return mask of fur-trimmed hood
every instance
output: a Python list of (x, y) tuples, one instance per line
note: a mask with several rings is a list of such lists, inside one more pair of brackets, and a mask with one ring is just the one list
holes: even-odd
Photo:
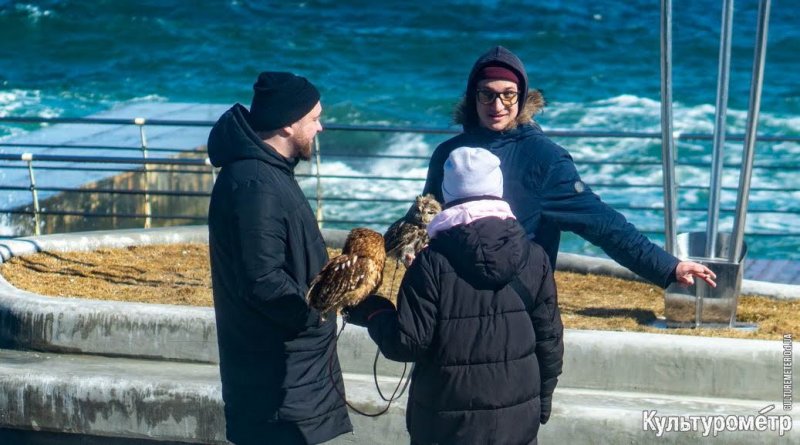
[(519, 113), (515, 121), (516, 125), (526, 124), (533, 121), (533, 116), (542, 110), (546, 104), (545, 100), (541, 91), (529, 88), (527, 73), (521, 60), (509, 50), (501, 46), (496, 46), (479, 57), (473, 66), (470, 73), (463, 98), (457, 105), (454, 111), (454, 119), (455, 123), (462, 125), (465, 131), (478, 127), (480, 123), (475, 104), (476, 89), (478, 74), (487, 66), (503, 66), (515, 72), (520, 80), (518, 85), (520, 91), (527, 91), (526, 95), (519, 100)]

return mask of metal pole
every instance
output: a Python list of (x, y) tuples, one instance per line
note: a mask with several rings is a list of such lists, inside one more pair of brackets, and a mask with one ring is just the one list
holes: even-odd
[(741, 255), (744, 243), (743, 239), (753, 165), (755, 140), (759, 114), (766, 52), (770, 7), (770, 0), (761, 0), (759, 3), (758, 20), (752, 77), (742, 165), (741, 169), (733, 231), (730, 243), (730, 262), (738, 263)]
[(661, 110), (662, 152), (664, 192), (665, 247), (667, 252), (674, 254), (676, 250), (676, 198), (675, 175), (675, 153), (673, 133), (672, 94), (672, 6), (671, 0), (661, 0)]
[(316, 135), (314, 141), (314, 147), (316, 167), (315, 166), (316, 186), (316, 217), (319, 227), (321, 228), (323, 224), (322, 194), (321, 175), (320, 171), (321, 169), (321, 159), (319, 139)]
[(723, 156), (726, 132), (726, 120), (729, 91), (729, 83), (731, 48), (731, 40), (733, 5), (733, 0), (723, 0), (721, 24), (718, 77), (718, 83), (715, 113), (715, 121), (712, 158), (712, 165), (709, 189), (709, 202), (705, 249), (705, 258), (716, 258), (722, 174), (724, 160)]
[(30, 153), (25, 153), (21, 155), (21, 160), (26, 161), (28, 165), (30, 188), (32, 195), (34, 211), (34, 235), (41, 235), (40, 222), (40, 209), (37, 190), (36, 188), (35, 177), (32, 163), (33, 159), (33, 155)]
[[(144, 209), (145, 217), (144, 228), (151, 228), (151, 219), (152, 211), (150, 194), (148, 193), (149, 187), (149, 166), (146, 162), (143, 164), (144, 168)], [(140, 132), (140, 136), (143, 159), (146, 161), (148, 157), (147, 148), (147, 141), (144, 126), (146, 121), (145, 118), (139, 117), (134, 119), (134, 123), (139, 126)]]

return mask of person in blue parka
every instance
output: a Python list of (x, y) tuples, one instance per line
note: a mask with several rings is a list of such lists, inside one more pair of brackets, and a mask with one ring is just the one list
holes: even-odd
[(456, 122), (463, 126), (463, 132), (438, 146), (430, 159), (427, 179), (422, 193), (431, 193), (442, 202), (443, 166), (451, 151), (460, 146), (478, 146), (486, 149), (501, 159), (501, 169), (505, 179), (504, 195), (529, 237), (543, 247), (553, 267), (555, 266), (562, 231), (572, 231), (601, 248), (618, 263), (659, 286), (665, 287), (674, 282), (692, 285), (696, 276), (714, 287), (715, 274), (705, 266), (691, 261), (680, 261), (644, 236), (618, 212), (606, 204), (582, 181), (568, 152), (545, 136), (541, 128), (533, 120), (533, 115), (544, 107), (544, 98), (538, 90), (529, 90), (528, 79), (523, 63), (514, 53), (499, 45), (478, 58), (469, 75), (464, 98), (456, 110)]

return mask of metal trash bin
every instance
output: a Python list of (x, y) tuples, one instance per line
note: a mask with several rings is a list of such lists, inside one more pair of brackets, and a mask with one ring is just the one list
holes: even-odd
[(665, 290), (665, 313), (667, 328), (692, 327), (735, 327), (738, 298), (740, 293), (747, 247), (745, 242), (737, 263), (728, 261), (731, 233), (717, 233), (716, 258), (705, 258), (706, 232), (682, 233), (677, 236), (676, 253), (678, 258), (691, 260), (706, 265), (717, 275), (717, 288), (711, 288), (703, 280), (695, 279), (695, 285), (684, 287), (674, 282)]

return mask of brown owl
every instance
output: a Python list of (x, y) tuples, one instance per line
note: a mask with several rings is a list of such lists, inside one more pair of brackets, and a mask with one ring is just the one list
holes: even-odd
[(384, 236), (386, 255), (404, 263), (406, 255), (416, 256), (429, 241), (426, 229), (428, 224), (442, 209), (440, 203), (430, 194), (417, 196), (415, 201), (405, 215), (390, 226)]
[(341, 255), (330, 260), (312, 282), (307, 295), (307, 299), (310, 305), (324, 314), (332, 310), (338, 310), (345, 306), (356, 305), (368, 295), (375, 292), (381, 285), (384, 265), (386, 256), (383, 237), (377, 232), (366, 228), (355, 228), (348, 234)]

